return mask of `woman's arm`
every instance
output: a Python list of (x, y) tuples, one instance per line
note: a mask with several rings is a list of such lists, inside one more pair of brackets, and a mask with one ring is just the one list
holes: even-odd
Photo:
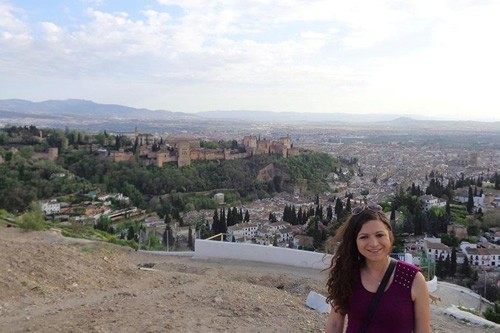
[(415, 325), (414, 329), (414, 333), (430, 333), (430, 308), (427, 285), (424, 277), (422, 273), (418, 272), (414, 278), (411, 290), (412, 299), (414, 303)]
[(344, 323), (345, 315), (341, 315), (340, 313), (335, 311), (333, 306), (332, 305), (327, 321), (325, 329), (325, 333), (342, 333), (344, 328)]

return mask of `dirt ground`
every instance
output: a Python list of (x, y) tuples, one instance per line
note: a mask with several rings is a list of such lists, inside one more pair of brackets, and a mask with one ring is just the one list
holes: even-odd
[[(325, 273), (292, 267), (267, 265), (262, 263), (219, 260), (206, 260), (181, 257), (149, 254), (106, 243), (66, 238), (53, 231), (37, 232), (26, 232), (12, 228), (1, 228), (0, 236), (0, 332), (322, 332), (327, 314), (321, 314), (305, 306), (306, 297), (311, 290), (324, 294)], [(447, 290), (438, 290), (437, 294), (444, 298), (443, 304), (432, 305), (432, 331), (461, 333), (482, 332), (493, 332), (493, 330), (462, 322), (442, 313), (446, 305)]]

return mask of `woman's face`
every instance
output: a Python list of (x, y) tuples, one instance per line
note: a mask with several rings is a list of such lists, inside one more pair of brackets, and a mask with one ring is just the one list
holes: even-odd
[(392, 244), (387, 226), (381, 220), (370, 220), (364, 223), (356, 239), (357, 248), (361, 255), (365, 257), (367, 261), (378, 261), (386, 259), (392, 249)]

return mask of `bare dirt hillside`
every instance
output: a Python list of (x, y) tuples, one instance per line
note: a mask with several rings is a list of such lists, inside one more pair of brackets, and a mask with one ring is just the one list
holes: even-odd
[[(62, 237), (56, 232), (26, 232), (11, 228), (2, 228), (0, 234), (0, 332), (322, 332), (326, 316), (308, 308), (304, 303), (310, 290), (324, 294), (325, 273), (304, 269), (233, 261), (197, 260), (187, 257), (165, 256), (139, 252), (110, 244)], [(452, 332), (456, 333), (489, 332), (493, 330), (461, 322), (442, 314), (445, 304), (432, 305), (432, 332)], [(441, 297), (446, 299), (446, 291), (438, 290)], [(139, 269), (139, 265), (152, 268), (148, 270)]]

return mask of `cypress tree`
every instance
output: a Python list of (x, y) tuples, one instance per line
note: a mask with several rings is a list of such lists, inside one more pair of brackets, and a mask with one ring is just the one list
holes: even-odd
[[(231, 216), (232, 214), (232, 225), (236, 224), (237, 222), (238, 224), (238, 211), (236, 207), (234, 207), (230, 210), (232, 211)], [(228, 213), (229, 215), (229, 210)]]
[(227, 225), (230, 226), (234, 225), (234, 220), (232, 210), (231, 208), (228, 208), (227, 215)]
[(335, 207), (334, 211), (337, 218), (337, 220), (339, 220), (342, 214), (343, 209), (343, 205), (340, 198), (337, 198), (336, 201)]
[(174, 239), (172, 230), (170, 226), (170, 224), (167, 224), (162, 238), (164, 246), (166, 246), (168, 250), (174, 246)]
[(289, 211), (289, 207), (287, 203), (284, 208), (283, 215), (283, 221), (288, 222), (290, 222)]
[(445, 259), (444, 262), (444, 275), (446, 276), (450, 276), (451, 274), (451, 264), (450, 255), (448, 254)]
[(330, 204), (327, 208), (327, 220), (328, 222), (332, 221), (333, 217), (333, 209), (331, 205)]
[(345, 209), (348, 214), (352, 213), (351, 212), (351, 204), (349, 196), (346, 203), (346, 205)]
[(466, 256), (465, 255), (464, 262), (461, 266), (461, 268), (460, 273), (465, 277), (470, 277), (471, 271), (471, 270), (468, 257)]
[(214, 234), (217, 234), (221, 232), (220, 221), (218, 214), (218, 213), (217, 209), (215, 209), (213, 217), (212, 230)]
[(391, 209), (390, 219), (390, 223), (391, 227), (393, 230), (393, 232), (395, 232), (396, 226), (396, 219), (395, 208), (393, 205)]
[(225, 208), (222, 208), (220, 211), (219, 218), (220, 222), (220, 226), (221, 230), (220, 232), (224, 232), (224, 226), (226, 226), (227, 228), (226, 215)]
[(134, 226), (129, 226), (127, 234), (127, 240), (133, 240), (135, 237), (135, 231), (133, 227)]
[(470, 213), (472, 213), (474, 205), (473, 195), (473, 191), (471, 186), (469, 186), (469, 192), (467, 206), (467, 211)]
[(299, 207), (299, 209), (297, 215), (297, 224), (302, 225), (303, 223), (303, 216), (302, 207)]
[(239, 213), (239, 221), (242, 222), (244, 221), (244, 216), (242, 208), (240, 208)]
[(188, 233), (188, 247), (192, 250), (194, 250), (194, 245), (192, 231), (191, 226), (189, 226)]
[(452, 249), (451, 257), (449, 274), (450, 276), (454, 276), (456, 274), (457, 268), (457, 258), (456, 249), (454, 246)]
[(444, 269), (444, 264), (442, 256), (439, 256), (438, 260), (437, 260), (435, 269), (435, 273), (438, 278), (443, 278), (446, 276), (444, 272), (445, 268)]

